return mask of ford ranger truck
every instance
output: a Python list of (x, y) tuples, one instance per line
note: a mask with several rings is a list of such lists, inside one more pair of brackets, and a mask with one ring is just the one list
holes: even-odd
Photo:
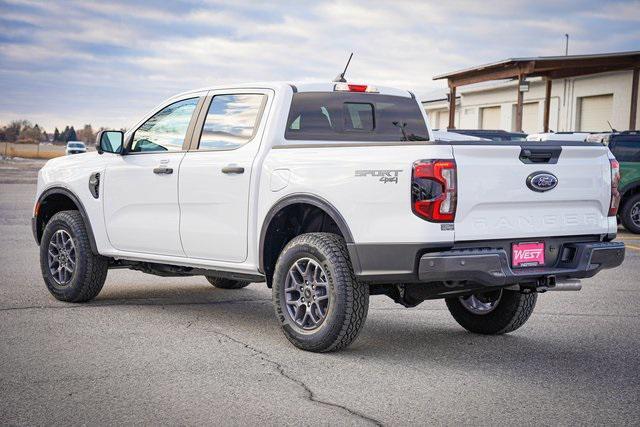
[(350, 345), (361, 331), (367, 315), (370, 295), (386, 295), (405, 307), (413, 307), (428, 299), (444, 299), (454, 319), (470, 332), (495, 335), (514, 331), (528, 321), (540, 292), (580, 289), (580, 280), (623, 263), (625, 245), (616, 241), (619, 167), (606, 147), (599, 143), (460, 140), (442, 142), (432, 138), (426, 114), (411, 91), (349, 83), (268, 83), (206, 88), (180, 94), (160, 104), (126, 132), (102, 131), (97, 138), (97, 151), (50, 160), (39, 172), (32, 231), (40, 247), (41, 269), (47, 289), (59, 300), (80, 303), (97, 297), (110, 269), (127, 268), (163, 276), (204, 276), (213, 287), (238, 290), (255, 281), (271, 288), (276, 317), (286, 337), (298, 348), (318, 352), (334, 351)]

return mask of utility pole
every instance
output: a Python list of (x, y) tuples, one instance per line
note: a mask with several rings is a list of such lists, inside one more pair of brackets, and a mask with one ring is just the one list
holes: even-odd
[(568, 56), (569, 44), (569, 34), (565, 33), (565, 56)]

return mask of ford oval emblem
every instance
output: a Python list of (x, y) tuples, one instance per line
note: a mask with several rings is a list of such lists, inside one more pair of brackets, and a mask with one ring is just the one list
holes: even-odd
[(537, 192), (545, 192), (551, 190), (557, 186), (558, 180), (556, 176), (548, 172), (540, 171), (533, 173), (526, 178), (526, 184), (528, 187), (530, 189)]

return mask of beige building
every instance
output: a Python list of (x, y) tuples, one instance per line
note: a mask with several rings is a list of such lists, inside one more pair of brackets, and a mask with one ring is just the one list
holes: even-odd
[[(609, 131), (609, 124), (619, 130), (625, 130), (640, 122), (640, 111), (637, 107), (638, 71), (633, 69), (586, 74), (574, 69), (565, 74), (577, 73), (583, 75), (554, 78), (552, 74), (545, 76), (520, 76), (520, 79), (502, 80), (485, 79), (481, 82), (458, 86), (458, 90), (453, 91), (455, 96), (454, 123), (456, 128), (465, 129), (492, 129), (517, 130), (517, 104), (519, 81), (522, 97), (522, 115), (521, 119), (522, 131), (529, 133), (544, 132), (545, 102), (547, 93), (549, 89), (549, 107), (548, 128), (553, 131)], [(446, 129), (449, 124), (449, 101), (444, 95), (422, 101), (432, 128)], [(630, 120), (633, 102), (633, 84), (634, 80), (636, 85), (635, 98), (635, 123)], [(486, 69), (485, 66), (450, 74), (464, 76), (460, 73)], [(593, 68), (595, 72), (603, 68)], [(448, 78), (448, 74), (439, 78)]]

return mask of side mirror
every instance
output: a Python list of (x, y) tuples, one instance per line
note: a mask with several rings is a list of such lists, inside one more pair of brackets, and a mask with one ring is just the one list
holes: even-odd
[(96, 147), (99, 154), (106, 152), (108, 153), (123, 154), (124, 137), (124, 133), (121, 131), (116, 131), (106, 130), (98, 132), (96, 139)]

